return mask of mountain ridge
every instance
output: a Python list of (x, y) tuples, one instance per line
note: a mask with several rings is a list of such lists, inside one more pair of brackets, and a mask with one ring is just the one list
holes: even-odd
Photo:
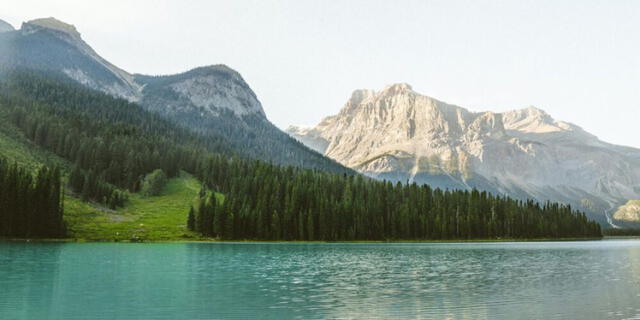
[(11, 31), (15, 31), (15, 28), (9, 23), (5, 21), (0, 19), (0, 33), (5, 32)]
[(475, 112), (417, 93), (408, 84), (392, 84), (379, 91), (356, 90), (337, 114), (323, 119), (317, 126), (309, 128), (289, 127), (287, 132), (312, 148), (347, 166), (372, 177), (396, 181), (426, 183), (437, 187), (453, 189), (480, 189), (518, 197), (565, 202), (587, 211), (602, 221), (608, 220), (602, 213), (633, 199), (640, 198), (640, 150), (606, 143), (574, 124), (555, 119), (541, 109), (531, 107), (498, 113), (489, 111)]
[(195, 132), (216, 137), (224, 137), (238, 154), (284, 165), (291, 165), (342, 172), (352, 171), (309, 149), (276, 127), (269, 121), (257, 96), (238, 72), (223, 64), (212, 65), (194, 68), (178, 74), (153, 76), (129, 73), (106, 60), (93, 50), (83, 39), (79, 31), (72, 25), (53, 18), (45, 18), (23, 22), (21, 29), (0, 33), (0, 71), (24, 69), (60, 74), (88, 88), (136, 103)]

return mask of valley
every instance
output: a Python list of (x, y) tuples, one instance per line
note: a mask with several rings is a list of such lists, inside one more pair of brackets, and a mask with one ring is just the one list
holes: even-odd
[(503, 320), (529, 319), (640, 320), (640, 143), (637, 126), (640, 115), (640, 41), (640, 2), (530, 1), (366, 1), (229, 0), (207, 1), (147, 0), (132, 1), (20, 0), (1, 6), (0, 28), (0, 320), (382, 319)]
[[(585, 215), (573, 208), (598, 210), (604, 198), (573, 186), (538, 184), (559, 173), (546, 172), (544, 177), (529, 155), (551, 153), (545, 145), (563, 138), (565, 131), (588, 141), (594, 138), (572, 125), (551, 119), (539, 109), (532, 108), (508, 114), (476, 113), (415, 93), (408, 84), (392, 85), (379, 92), (358, 89), (338, 116), (329, 117), (313, 130), (289, 130), (302, 144), (270, 124), (258, 99), (239, 73), (223, 65), (201, 67), (178, 75), (150, 76), (128, 73), (101, 58), (81, 37), (75, 27), (52, 18), (28, 21), (19, 29), (0, 33), (0, 48), (5, 51), (0, 60), (3, 77), (3, 121), (7, 123), (0, 141), (7, 147), (2, 156), (33, 170), (42, 165), (62, 168), (66, 196), (64, 204), (69, 237), (87, 240), (117, 240), (236, 239), (316, 241), (373, 240), (514, 239), (600, 237), (600, 228), (588, 219), (604, 221), (603, 216)], [(142, 182), (155, 169), (170, 178), (161, 195), (144, 198), (140, 192)], [(628, 192), (615, 180), (599, 182), (609, 186), (607, 198), (617, 201), (620, 192)], [(636, 151), (618, 148), (620, 157)], [(49, 48), (47, 57), (40, 54), (42, 46)], [(540, 141), (535, 134), (541, 132), (548, 141)], [(514, 169), (525, 175), (517, 180)], [(490, 176), (499, 170), (501, 177)], [(374, 179), (362, 177), (356, 170)], [(514, 159), (500, 162), (506, 156)]]
[[(344, 241), (367, 240), (390, 241), (399, 240), (587, 238), (600, 237), (600, 227), (569, 207), (553, 203), (538, 204), (533, 201), (523, 202), (478, 191), (445, 191), (415, 184), (407, 185), (371, 180), (359, 175), (341, 174), (273, 164), (234, 156), (218, 140), (195, 134), (131, 103), (67, 82), (36, 74), (16, 73), (8, 76), (0, 89), (1, 118), (13, 127), (12, 152), (6, 153), (33, 165), (41, 158), (48, 167), (63, 162), (68, 200), (64, 203), (68, 237), (92, 240), (154, 240), (199, 239), (194, 231), (206, 238), (233, 240), (265, 240)], [(140, 194), (142, 179), (156, 169), (166, 173), (170, 182), (159, 196), (144, 197)], [(191, 230), (185, 230), (190, 206), (195, 208)], [(198, 179), (202, 185), (198, 191)]]

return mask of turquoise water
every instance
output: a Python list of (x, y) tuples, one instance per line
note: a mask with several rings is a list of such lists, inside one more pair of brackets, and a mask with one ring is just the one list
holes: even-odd
[(0, 319), (216, 319), (249, 318), (282, 319), (362, 318), (399, 319), (404, 318), (445, 319), (640, 319), (640, 241), (620, 241), (515, 243), (412, 244), (298, 244), (276, 243), (178, 243), (156, 244), (78, 243), (0, 243)]

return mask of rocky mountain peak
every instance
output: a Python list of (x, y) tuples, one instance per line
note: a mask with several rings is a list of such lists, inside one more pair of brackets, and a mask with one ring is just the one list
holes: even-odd
[[(476, 188), (518, 197), (565, 202), (601, 216), (604, 210), (629, 199), (640, 199), (640, 181), (640, 150), (616, 147), (601, 141), (573, 124), (556, 120), (543, 110), (532, 107), (501, 113), (487, 112), (475, 112), (414, 92), (408, 84), (394, 84), (374, 93), (369, 90), (357, 90), (337, 115), (327, 117), (313, 128), (292, 127), (287, 131), (306, 145), (347, 166), (373, 177), (395, 181), (425, 183), (441, 188), (466, 189)], [(585, 201), (595, 204), (589, 208), (580, 205)]]
[(640, 200), (629, 200), (626, 204), (618, 208), (618, 210), (614, 213), (613, 218), (617, 220), (623, 221), (636, 222), (640, 221)]
[[(119, 68), (103, 58), (81, 39), (80, 34), (73, 25), (65, 23), (54, 18), (44, 18), (23, 23), (21, 30), (0, 35), (0, 72), (6, 68), (42, 71), (48, 74), (64, 75), (85, 87), (134, 102), (149, 111), (157, 113), (173, 122), (214, 139), (213, 144), (222, 146), (221, 150), (229, 150), (239, 155), (284, 165), (293, 165), (310, 168), (324, 168), (338, 172), (351, 172), (345, 168), (309, 150), (283, 133), (268, 120), (256, 95), (239, 73), (225, 65), (211, 65), (176, 74), (155, 76), (140, 74), (132, 74)], [(14, 28), (4, 27), (10, 31)]]
[(199, 68), (201, 69), (213, 72), (225, 73), (229, 75), (238, 79), (242, 79), (241, 75), (235, 70), (224, 64), (215, 64), (217, 65), (212, 65), (206, 66)]
[(190, 78), (199, 77), (203, 77), (212, 76), (223, 77), (235, 81), (239, 81), (244, 82), (244, 80), (238, 72), (224, 64), (218, 64), (214, 65), (211, 65), (199, 67), (192, 69), (180, 74), (183, 78), (192, 77)]
[(409, 84), (405, 83), (398, 83), (389, 85), (378, 91), (367, 89), (363, 89), (355, 90), (339, 114), (346, 115), (361, 111), (360, 109), (365, 108), (374, 109), (387, 114), (390, 108), (398, 108), (404, 110), (410, 110), (415, 108), (422, 109), (433, 116), (437, 114), (448, 114), (455, 111), (456, 107), (447, 104), (427, 96), (415, 92)]
[(0, 33), (5, 32), (13, 31), (15, 30), (13, 26), (5, 21), (4, 20), (0, 20)]
[(4, 64), (35, 69), (45, 69), (49, 71), (59, 72), (85, 86), (105, 93), (132, 101), (138, 101), (140, 97), (140, 87), (133, 80), (130, 74), (118, 68), (101, 57), (86, 43), (82, 39), (75, 26), (51, 17), (32, 20), (23, 23), (19, 32), (15, 32), (15, 37), (5, 37), (0, 44), (0, 49), (7, 49), (0, 52), (0, 64)]
[(535, 107), (531, 106), (526, 108), (507, 112), (503, 114), (504, 125), (507, 130), (513, 130), (522, 133), (546, 133), (568, 131), (581, 131), (580, 128), (572, 124), (556, 120), (544, 111)]
[(543, 115), (548, 115), (545, 111), (541, 109), (534, 106), (530, 106), (522, 110), (522, 111), (527, 113), (530, 115), (542, 116)]
[(225, 65), (210, 65), (212, 66), (199, 67), (176, 75), (156, 76), (135, 75), (136, 80), (145, 87), (143, 93), (162, 92), (175, 98), (170, 100), (155, 101), (158, 99), (144, 100), (157, 108), (163, 109), (169, 113), (181, 113), (197, 111), (202, 116), (210, 115), (217, 116), (228, 111), (238, 116), (255, 115), (266, 118), (263, 108), (256, 95), (238, 72)]
[(397, 83), (395, 84), (389, 85), (384, 88), (381, 92), (381, 94), (386, 95), (396, 95), (400, 93), (409, 92), (413, 92), (412, 88), (409, 84), (405, 83)]
[[(262, 106), (254, 93), (239, 73), (227, 66), (222, 64), (199, 67), (179, 74), (159, 76), (134, 75), (115, 66), (95, 52), (82, 38), (75, 26), (51, 17), (32, 20), (24, 23), (16, 37), (7, 37), (0, 45), (0, 49), (6, 49), (6, 55), (0, 50), (0, 63), (14, 64), (18, 62), (29, 68), (41, 68), (62, 73), (86, 87), (134, 102), (168, 115), (215, 116), (226, 114), (230, 111), (237, 116), (256, 115), (266, 119)], [(35, 46), (39, 46), (39, 51), (47, 54), (33, 54)]]
[(34, 32), (45, 29), (63, 33), (78, 39), (82, 38), (81, 37), (80, 33), (76, 30), (75, 26), (64, 22), (52, 17), (44, 18), (36, 19), (23, 23), (21, 30), (27, 33)]
[(358, 105), (362, 103), (365, 100), (372, 97), (376, 94), (374, 90), (364, 89), (358, 89), (353, 92), (348, 102), (349, 103), (354, 105)]

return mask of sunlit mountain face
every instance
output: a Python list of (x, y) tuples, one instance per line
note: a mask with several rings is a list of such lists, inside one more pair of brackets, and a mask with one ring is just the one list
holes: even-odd
[(634, 220), (617, 221), (612, 217), (617, 207), (632, 199), (640, 199), (640, 150), (606, 143), (573, 124), (557, 120), (538, 108), (530, 107), (502, 113), (470, 111), (415, 92), (408, 84), (394, 84), (378, 92), (371, 90), (357, 90), (337, 115), (327, 117), (313, 128), (290, 127), (287, 132), (308, 146), (345, 165), (372, 177), (396, 181), (427, 184), (445, 189), (480, 189), (516, 197), (565, 202), (589, 213), (591, 217), (605, 224), (623, 224)]

